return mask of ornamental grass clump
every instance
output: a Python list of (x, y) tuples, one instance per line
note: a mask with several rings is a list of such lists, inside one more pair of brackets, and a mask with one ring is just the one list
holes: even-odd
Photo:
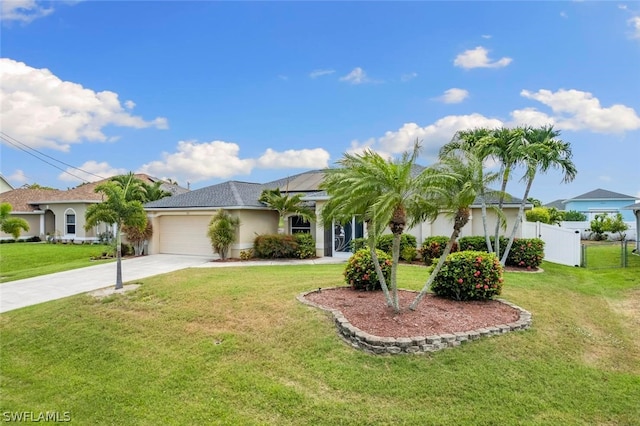
[(450, 254), (447, 258), (432, 285), (431, 289), (436, 295), (459, 301), (474, 300), (487, 300), (501, 294), (503, 279), (503, 269), (497, 256), (493, 253), (478, 251), (463, 251)]
[[(345, 268), (344, 274), (345, 278), (345, 282), (355, 290), (365, 290), (367, 291), (380, 290), (381, 286), (376, 273), (370, 250), (368, 249), (360, 249), (350, 257)], [(391, 268), (392, 262), (391, 258), (388, 254), (381, 250), (376, 249), (377, 256), (384, 276), (387, 283), (391, 281)]]

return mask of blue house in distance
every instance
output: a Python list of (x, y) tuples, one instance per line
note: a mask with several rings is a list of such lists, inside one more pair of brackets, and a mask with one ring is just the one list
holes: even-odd
[(588, 221), (593, 220), (597, 214), (605, 213), (611, 215), (618, 213), (622, 214), (623, 220), (627, 222), (636, 220), (633, 211), (624, 208), (636, 203), (636, 197), (622, 194), (602, 189), (597, 189), (567, 200), (562, 200), (563, 210), (568, 211), (577, 211), (586, 215)]

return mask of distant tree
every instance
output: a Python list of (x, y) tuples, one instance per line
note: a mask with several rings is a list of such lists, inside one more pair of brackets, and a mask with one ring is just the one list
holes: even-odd
[(259, 201), (278, 212), (279, 217), (278, 228), (278, 233), (283, 234), (285, 230), (285, 226), (284, 222), (286, 215), (293, 214), (301, 217), (306, 221), (311, 221), (315, 219), (315, 214), (313, 210), (305, 205), (302, 200), (303, 194), (290, 195), (288, 194), (282, 194), (279, 188), (274, 189), (265, 189), (261, 194)]
[(145, 200), (142, 202), (149, 202), (158, 200), (172, 195), (171, 193), (163, 189), (162, 190), (162, 186), (163, 182), (159, 181), (151, 183), (142, 182), (142, 186), (145, 194)]
[(587, 221), (587, 216), (583, 213), (573, 210), (568, 211), (564, 212), (564, 215), (563, 220), (566, 221)]
[(534, 207), (534, 208), (525, 212), (525, 217), (528, 222), (539, 222), (549, 224), (551, 220), (551, 216), (548, 209), (544, 207)]
[(41, 185), (37, 183), (33, 183), (31, 184), (27, 184), (23, 185), (23, 188), (32, 189), (54, 190), (57, 188), (55, 188), (50, 187)]
[(0, 203), (0, 229), (4, 232), (12, 235), (15, 240), (19, 238), (22, 230), (27, 231), (30, 229), (28, 223), (24, 219), (15, 217), (11, 217), (12, 206), (8, 203)]
[(236, 233), (237, 229), (240, 225), (240, 220), (236, 217), (232, 217), (229, 213), (222, 209), (220, 209), (211, 219), (208, 230), (208, 236), (211, 242), (214, 252), (218, 253), (223, 261), (225, 258), (226, 260), (229, 248), (236, 239)]
[(526, 201), (533, 205), (533, 207), (542, 207), (542, 205), (541, 201), (532, 197), (528, 197)]
[(620, 240), (624, 240), (626, 237), (625, 231), (629, 229), (629, 227), (625, 222), (624, 224), (623, 218), (621, 213), (616, 213), (615, 217), (608, 217), (607, 225), (608, 229), (607, 230), (612, 233), (618, 233)]

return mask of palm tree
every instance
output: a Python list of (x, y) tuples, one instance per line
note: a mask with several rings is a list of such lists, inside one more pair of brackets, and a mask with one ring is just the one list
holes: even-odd
[(439, 162), (426, 171), (424, 182), (428, 184), (420, 188), (421, 192), (435, 205), (439, 206), (441, 212), (453, 217), (453, 231), (440, 258), (420, 292), (408, 308), (414, 310), (427, 292), (441, 268), (450, 252), (463, 227), (468, 223), (471, 212), (470, 206), (482, 191), (486, 182), (484, 178), (482, 161), (471, 152), (452, 152), (440, 158)]
[(222, 260), (226, 260), (229, 247), (236, 239), (236, 231), (240, 224), (239, 218), (233, 217), (223, 209), (220, 209), (211, 219), (208, 230), (208, 235), (211, 241), (212, 246), (215, 252), (217, 252)]
[[(521, 164), (523, 159), (523, 151), (526, 145), (526, 141), (523, 128), (518, 127), (513, 129), (505, 128), (496, 129), (491, 132), (491, 137), (485, 140), (486, 146), (482, 149), (486, 151), (487, 155), (500, 163), (501, 167), (502, 182), (499, 192), (499, 197), (497, 209), (501, 212), (506, 198), (507, 198), (506, 188), (514, 168)], [(497, 220), (495, 228), (494, 237), (495, 246), (493, 250), (498, 257), (500, 252), (499, 241), (499, 235), (501, 222)]]
[(163, 189), (162, 190), (163, 181), (156, 181), (152, 183), (147, 183), (142, 181), (141, 183), (145, 194), (145, 198), (144, 203), (158, 200), (172, 195), (171, 193)]
[(570, 144), (559, 139), (560, 131), (554, 130), (552, 125), (536, 128), (527, 127), (524, 131), (524, 136), (526, 140), (526, 144), (522, 150), (524, 162), (526, 169), (523, 179), (526, 179), (526, 187), (519, 209), (517, 218), (513, 226), (506, 249), (501, 259), (501, 264), (504, 265), (514, 240), (517, 230), (522, 219), (525, 205), (527, 201), (532, 184), (538, 171), (545, 173), (551, 168), (560, 169), (563, 173), (562, 183), (567, 183), (573, 181), (577, 173), (577, 169), (571, 159), (572, 155)]
[[(426, 217), (436, 212), (435, 208), (428, 208), (423, 196), (415, 189), (425, 186), (422, 182), (422, 173), (415, 174), (415, 166), (420, 150), (420, 144), (416, 141), (412, 153), (405, 152), (399, 160), (388, 160), (372, 150), (367, 150), (361, 154), (346, 154), (338, 163), (342, 168), (329, 170), (321, 188), (326, 190), (331, 200), (323, 210), (322, 215), (325, 221), (334, 218), (344, 218), (360, 214), (367, 225), (367, 229), (371, 230), (369, 248), (375, 253), (372, 242), (384, 226), (388, 226), (393, 236), (391, 280), (389, 284), (391, 295), (385, 294), (396, 312), (400, 311), (397, 288), (397, 269), (399, 258), (401, 236), (407, 226), (413, 226)], [(382, 274), (377, 264), (376, 270), (379, 278)]]
[(121, 249), (121, 230), (124, 225), (143, 230), (147, 223), (146, 215), (141, 202), (132, 196), (132, 191), (136, 190), (135, 182), (130, 178), (123, 186), (117, 181), (107, 181), (96, 186), (95, 192), (104, 194), (106, 198), (103, 202), (90, 205), (85, 214), (85, 229), (88, 230), (100, 223), (115, 224), (116, 232), (116, 251), (117, 255), (116, 270), (116, 289), (121, 289), (123, 286), (122, 280)]
[(22, 230), (29, 231), (30, 228), (28, 222), (21, 218), (11, 217), (12, 206), (8, 203), (0, 203), (0, 229), (1, 231), (12, 235), (15, 240), (19, 238)]
[[(458, 131), (454, 136), (451, 142), (444, 145), (441, 149), (439, 155), (441, 159), (453, 154), (465, 156), (475, 156), (480, 163), (482, 167), (477, 170), (476, 182), (480, 184), (478, 188), (478, 198), (481, 203), (481, 210), (483, 227), (486, 245), (489, 252), (493, 251), (492, 245), (488, 230), (487, 219), (487, 197), (489, 196), (504, 199), (504, 192), (490, 190), (488, 186), (499, 178), (498, 173), (489, 173), (484, 176), (484, 163), (491, 154), (490, 149), (495, 142), (494, 131), (484, 128), (477, 128), (475, 129)], [(492, 208), (497, 217), (498, 224), (506, 226), (503, 210), (493, 203)]]
[(315, 217), (314, 211), (310, 208), (306, 206), (302, 200), (305, 194), (288, 195), (290, 194), (282, 194), (279, 188), (274, 189), (265, 189), (258, 200), (271, 208), (277, 211), (279, 216), (278, 231), (279, 234), (283, 234), (285, 229), (284, 222), (286, 215), (292, 214), (300, 216), (306, 221), (312, 221)]
[(127, 201), (137, 200), (143, 203), (148, 202), (147, 197), (143, 181), (137, 177), (131, 170), (128, 174), (113, 176), (110, 180), (117, 183), (121, 188), (127, 188), (126, 193)]

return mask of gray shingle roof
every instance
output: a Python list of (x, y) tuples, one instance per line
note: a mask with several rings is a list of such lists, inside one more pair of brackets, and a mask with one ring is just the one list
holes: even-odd
[(187, 193), (176, 195), (145, 204), (145, 208), (151, 209), (160, 208), (183, 208), (206, 207), (265, 207), (258, 200), (265, 185), (254, 183), (235, 181), (228, 181), (222, 183), (191, 191)]
[(597, 189), (592, 191), (591, 191), (565, 201), (580, 200), (608, 199), (626, 199), (635, 200), (635, 197), (614, 192), (602, 189)]

